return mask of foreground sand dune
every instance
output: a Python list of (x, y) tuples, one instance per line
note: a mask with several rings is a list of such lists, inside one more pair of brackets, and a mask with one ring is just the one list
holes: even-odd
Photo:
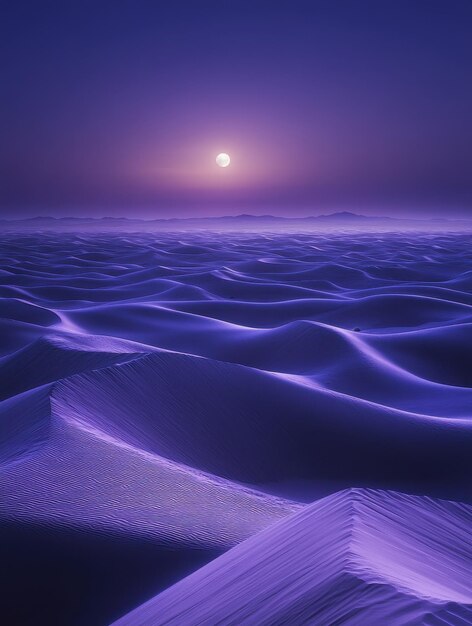
[(468, 624), (472, 622), (472, 548), (469, 540), (472, 521), (472, 507), (456, 503), (381, 491), (352, 489), (328, 496), (244, 542), (127, 615), (115, 622), (113, 626), (177, 626), (184, 623), (189, 626), (219, 624), (223, 626), (301, 624), (323, 626), (327, 624), (365, 625)]

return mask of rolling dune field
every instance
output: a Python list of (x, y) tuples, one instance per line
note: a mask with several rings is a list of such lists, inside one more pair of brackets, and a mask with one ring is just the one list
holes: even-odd
[(305, 233), (188, 231), (159, 233), (4, 233), (0, 238), (0, 545), (6, 580), (2, 583), (1, 622), (9, 625), (90, 626), (182, 626), (415, 625), (472, 625), (472, 240), (470, 234), (398, 232)]

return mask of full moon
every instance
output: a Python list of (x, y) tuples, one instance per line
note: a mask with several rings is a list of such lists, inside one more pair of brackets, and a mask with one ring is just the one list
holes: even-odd
[(230, 156), (226, 153), (219, 153), (216, 158), (216, 162), (218, 166), (224, 168), (230, 165)]

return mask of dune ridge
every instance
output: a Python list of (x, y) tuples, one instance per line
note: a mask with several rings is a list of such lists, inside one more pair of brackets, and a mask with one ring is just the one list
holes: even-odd
[(207, 625), (219, 623), (223, 626), (284, 624), (291, 623), (319, 626), (327, 624), (432, 624), (437, 622), (451, 624), (469, 623), (472, 618), (472, 587), (470, 579), (472, 552), (467, 536), (472, 520), (472, 507), (456, 503), (381, 491), (350, 489), (324, 498), (237, 546), (116, 622), (114, 626)]

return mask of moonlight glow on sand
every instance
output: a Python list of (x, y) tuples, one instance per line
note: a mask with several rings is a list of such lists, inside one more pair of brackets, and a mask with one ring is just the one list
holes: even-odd
[(216, 158), (216, 162), (219, 167), (225, 168), (229, 166), (230, 164), (230, 156), (226, 153), (219, 153)]

